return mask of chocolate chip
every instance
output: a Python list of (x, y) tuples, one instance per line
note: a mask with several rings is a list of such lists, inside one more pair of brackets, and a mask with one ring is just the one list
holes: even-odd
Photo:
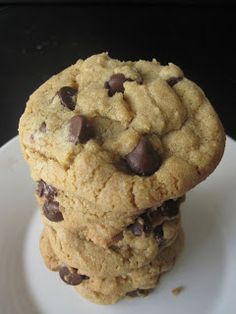
[(60, 99), (62, 105), (71, 110), (74, 110), (76, 105), (74, 97), (77, 91), (77, 90), (73, 88), (68, 86), (64, 86), (58, 91), (58, 95)]
[(129, 226), (129, 230), (131, 230), (134, 235), (139, 236), (143, 233), (143, 232), (148, 233), (152, 232), (155, 225), (153, 225), (153, 220), (155, 219), (151, 216), (149, 212), (146, 212), (136, 219), (135, 223)]
[(144, 221), (144, 231), (145, 233), (149, 233), (152, 232), (153, 228), (152, 227), (152, 220), (148, 212), (146, 213), (141, 216)]
[(167, 82), (171, 87), (172, 87), (184, 78), (182, 77), (172, 77), (168, 79)]
[(154, 229), (154, 233), (155, 237), (159, 244), (162, 244), (164, 240), (163, 239), (164, 232), (163, 231), (163, 226), (161, 225), (159, 226), (158, 226)]
[(36, 189), (36, 193), (37, 193), (39, 197), (44, 197), (49, 200), (53, 200), (56, 195), (57, 197), (57, 192), (56, 188), (52, 186), (47, 184), (45, 181), (41, 180), (37, 182), (39, 183), (38, 184)]
[(162, 224), (164, 220), (162, 215), (161, 214), (159, 210), (158, 211), (154, 211), (149, 213), (148, 216), (151, 227), (151, 229), (153, 229), (157, 226), (161, 225)]
[(70, 119), (69, 136), (69, 141), (74, 143), (75, 144), (82, 143), (82, 144), (86, 143), (89, 139), (93, 137), (93, 131), (92, 127), (89, 122), (84, 116), (76, 115)]
[(116, 168), (119, 171), (127, 174), (128, 175), (133, 175), (133, 172), (131, 170), (128, 166), (127, 162), (125, 158), (121, 158), (117, 159), (117, 160), (113, 162), (113, 164)]
[(45, 121), (44, 123), (43, 121), (39, 128), (39, 131), (43, 133), (46, 133), (47, 129)]
[(177, 216), (179, 212), (179, 208), (180, 202), (178, 199), (176, 200), (171, 199), (166, 201), (160, 206), (160, 211), (162, 216), (172, 217)]
[(77, 273), (77, 269), (73, 268), (70, 267), (70, 269), (66, 266), (62, 266), (59, 271), (60, 278), (67, 284), (75, 286), (75, 285), (79, 285), (83, 280), (89, 279), (90, 278), (85, 275), (82, 275)]
[(43, 208), (43, 212), (44, 214), (50, 221), (57, 222), (64, 220), (62, 213), (60, 211), (59, 207), (59, 203), (55, 201), (49, 200), (48, 200), (44, 203)]
[(129, 167), (135, 174), (143, 176), (149, 176), (153, 174), (154, 172), (158, 170), (161, 164), (161, 158), (158, 152), (154, 150), (154, 149), (151, 144), (147, 139), (146, 137), (142, 136), (138, 144), (134, 149), (134, 150), (127, 155), (126, 156), (126, 160)]
[(109, 81), (106, 82), (104, 87), (109, 89), (108, 94), (110, 97), (114, 95), (116, 92), (120, 92), (123, 93), (124, 91), (124, 87), (123, 85), (125, 81), (129, 80), (131, 79), (127, 79), (124, 74), (121, 73), (115, 74), (110, 77)]
[(135, 223), (129, 226), (129, 228), (135, 236), (139, 236), (142, 235), (143, 231), (144, 233), (144, 223), (143, 219), (139, 217), (139, 218), (136, 219)]

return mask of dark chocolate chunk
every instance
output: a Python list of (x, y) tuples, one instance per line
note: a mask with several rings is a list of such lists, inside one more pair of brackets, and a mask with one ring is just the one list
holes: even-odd
[(154, 149), (151, 144), (145, 136), (142, 136), (138, 144), (134, 149), (134, 150), (127, 155), (126, 156), (126, 160), (129, 167), (135, 174), (143, 176), (149, 176), (151, 175), (160, 168), (161, 162), (161, 158), (158, 152), (154, 150)]
[(123, 93), (124, 91), (124, 87), (123, 85), (125, 81), (130, 80), (125, 77), (124, 74), (120, 73), (116, 74), (115, 74), (110, 77), (109, 81), (105, 82), (105, 88), (107, 88), (109, 89), (108, 94), (110, 97), (114, 95), (116, 92), (120, 92)]
[(45, 122), (42, 122), (39, 128), (39, 131), (43, 133), (46, 133), (47, 129), (46, 124)]
[(175, 200), (171, 199), (166, 201), (160, 206), (160, 212), (162, 216), (173, 217), (178, 215), (179, 211), (179, 207), (180, 203), (179, 199)]
[(86, 143), (89, 139), (93, 137), (93, 129), (88, 120), (84, 116), (76, 115), (70, 119), (69, 136), (69, 140), (75, 144), (82, 143), (82, 144)]
[(49, 200), (53, 200), (56, 195), (57, 197), (57, 192), (56, 188), (52, 186), (47, 184), (45, 181), (41, 180), (39, 182), (38, 180), (38, 185), (36, 191), (39, 197), (44, 197)]
[(44, 203), (43, 208), (43, 212), (44, 214), (50, 221), (57, 222), (64, 220), (63, 216), (59, 208), (59, 203), (55, 201), (49, 200), (48, 200)]
[(171, 87), (172, 87), (184, 78), (182, 77), (172, 77), (168, 79), (167, 82)]
[(135, 223), (129, 226), (129, 228), (135, 236), (140, 236), (144, 231), (144, 223), (143, 219), (139, 217), (139, 218), (136, 219)]
[(62, 266), (59, 271), (59, 272), (60, 277), (66, 284), (76, 286), (74, 285), (78, 285), (84, 280), (85, 280), (90, 278), (85, 275), (82, 275), (78, 273), (77, 274), (77, 269), (73, 268), (69, 268), (66, 266)]
[(58, 95), (60, 99), (62, 105), (71, 110), (74, 110), (76, 105), (74, 97), (77, 92), (77, 90), (73, 88), (68, 86), (64, 86), (58, 91)]

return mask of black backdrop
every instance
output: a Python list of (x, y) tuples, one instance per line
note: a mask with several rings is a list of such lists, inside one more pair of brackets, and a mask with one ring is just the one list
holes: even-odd
[(96, 4), (64, 5), (0, 5), (0, 105), (1, 109), (0, 120), (0, 146), (16, 134), (18, 121), (28, 97), (39, 85), (53, 74), (74, 62), (79, 58), (85, 58), (92, 54), (108, 50), (112, 57), (124, 59), (150, 59), (154, 57), (164, 64), (170, 61), (179, 65), (184, 69), (185, 75), (199, 84), (205, 91), (221, 118), (228, 134), (236, 139), (236, 126), (234, 113), (236, 93), (236, 51), (235, 47), (236, 19), (236, 11), (233, 6), (222, 1), (207, 1), (208, 5), (197, 5), (195, 1), (184, 1), (180, 4), (175, 1), (170, 4), (156, 4), (152, 1), (145, 5), (130, 0), (130, 4)]

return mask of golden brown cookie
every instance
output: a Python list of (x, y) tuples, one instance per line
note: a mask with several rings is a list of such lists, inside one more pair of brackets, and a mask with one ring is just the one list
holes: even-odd
[(154, 59), (150, 61), (125, 62), (111, 59), (106, 52), (76, 63), (48, 80), (31, 95), (19, 124), (19, 135), (21, 147), (25, 158), (30, 166), (32, 177), (37, 183), (37, 200), (41, 208), (42, 219), (45, 226), (40, 243), (41, 252), (48, 267), (58, 272), (62, 280), (75, 287), (81, 294), (94, 302), (105, 304), (114, 303), (125, 296), (145, 293), (156, 286), (160, 275), (171, 268), (183, 244), (183, 235), (180, 223), (179, 206), (185, 193), (203, 180), (215, 169), (223, 154), (225, 141), (225, 134), (219, 118), (202, 90), (194, 83), (185, 77), (181, 69), (171, 63), (164, 66)]
[(221, 158), (224, 150), (225, 136), (220, 120), (203, 92), (197, 85), (186, 78), (180, 68), (171, 63), (165, 66), (156, 61), (121, 62), (110, 58), (105, 52), (78, 62), (50, 79), (32, 94), (28, 102), (24, 113), (20, 120), (19, 131), (21, 147), (31, 169), (32, 176), (35, 181), (43, 180), (54, 187), (67, 193), (87, 200), (94, 204), (94, 215), (111, 212), (117, 215), (131, 217), (146, 208), (159, 205), (165, 200), (178, 197), (206, 178), (214, 170)]
[(173, 220), (179, 215), (179, 210), (180, 204), (184, 201), (184, 197), (164, 202), (160, 207), (153, 207), (145, 210), (143, 214), (137, 215), (130, 217), (126, 215), (121, 216), (109, 211), (106, 215), (102, 212), (95, 214), (96, 210), (95, 206), (90, 202), (76, 198), (61, 191), (56, 190), (55, 188), (47, 184), (41, 180), (37, 185), (36, 194), (36, 198), (46, 219), (55, 222), (54, 227), (58, 224), (73, 233), (77, 234), (81, 237), (90, 240), (96, 244), (105, 248), (110, 246), (117, 241), (125, 229), (130, 227), (141, 216), (151, 223), (151, 219), (155, 225), (155, 226), (163, 224), (164, 221)]
[(93, 242), (85, 240), (78, 235), (70, 232), (61, 226), (47, 220), (43, 216), (43, 222), (45, 226), (45, 233), (56, 256), (66, 264), (80, 270), (84, 274), (97, 277), (116, 276), (122, 275), (135, 269), (143, 266), (153, 261), (164, 248), (169, 246), (174, 242), (180, 231), (181, 227), (179, 218), (165, 222), (161, 225), (157, 226), (153, 231), (148, 232), (140, 231), (141, 224), (138, 222), (129, 229), (126, 229), (118, 241), (109, 248), (103, 248), (94, 244)]
[(172, 245), (162, 250), (156, 259), (143, 267), (136, 269), (129, 273), (116, 277), (109, 276), (102, 278), (93, 276), (89, 277), (82, 273), (77, 269), (75, 269), (70, 266), (65, 266), (66, 263), (58, 258), (50, 245), (50, 241), (47, 241), (47, 236), (41, 236), (41, 242), (42, 254), (47, 265), (51, 270), (55, 270), (54, 264), (49, 262), (57, 260), (58, 264), (62, 265), (59, 272), (60, 276), (67, 284), (75, 286), (76, 290), (83, 296), (93, 302), (101, 304), (111, 304), (115, 303), (120, 299), (126, 296), (136, 296), (146, 294), (151, 289), (155, 287), (158, 283), (160, 275), (171, 269), (183, 247), (184, 240), (182, 231), (181, 230), (178, 236)]

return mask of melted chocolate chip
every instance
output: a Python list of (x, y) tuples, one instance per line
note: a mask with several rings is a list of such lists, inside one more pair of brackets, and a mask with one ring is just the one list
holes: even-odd
[(62, 105), (71, 110), (74, 110), (75, 108), (76, 103), (75, 102), (74, 97), (77, 91), (77, 90), (73, 88), (68, 86), (64, 86), (58, 91), (58, 95), (60, 99)]
[(77, 273), (77, 269), (73, 268), (69, 268), (65, 266), (62, 266), (59, 271), (60, 278), (67, 284), (75, 286), (75, 285), (79, 285), (83, 280), (89, 279), (90, 278), (85, 275), (82, 275)]
[(93, 131), (92, 127), (89, 122), (84, 116), (76, 115), (70, 119), (69, 136), (69, 140), (75, 144), (82, 143), (82, 144), (86, 143), (89, 139), (93, 137)]
[(56, 195), (57, 197), (57, 192), (56, 188), (52, 186), (47, 184), (45, 181), (41, 180), (37, 182), (39, 183), (38, 184), (36, 189), (36, 193), (37, 193), (39, 197), (44, 197), (49, 200), (53, 200)]
[(182, 77), (172, 77), (168, 79), (167, 82), (171, 87), (172, 87), (184, 78)]
[(44, 203), (43, 208), (43, 212), (44, 214), (50, 221), (57, 222), (64, 220), (63, 216), (59, 208), (59, 203), (55, 201), (49, 200), (48, 200)]
[(160, 168), (161, 162), (161, 158), (158, 152), (154, 150), (154, 149), (151, 144), (147, 139), (146, 137), (142, 136), (138, 144), (134, 149), (134, 150), (127, 155), (126, 156), (126, 160), (129, 167), (135, 174), (143, 176), (149, 176), (151, 175)]
[(145, 228), (143, 219), (139, 217), (139, 218), (136, 219), (135, 223), (129, 226), (129, 228), (135, 236), (139, 236), (142, 235), (143, 231), (144, 233), (144, 228)]
[(125, 81), (131, 81), (131, 79), (127, 79), (122, 73), (117, 73), (119, 74), (115, 74), (110, 77), (109, 82), (108, 80), (105, 84), (105, 88), (109, 89), (108, 94), (110, 97), (112, 96), (116, 93), (119, 92), (123, 93), (124, 91), (124, 87), (123, 85)]
[(179, 199), (175, 200), (171, 199), (164, 202), (160, 207), (160, 212), (162, 216), (173, 217), (178, 215), (179, 211), (179, 207), (180, 203)]

